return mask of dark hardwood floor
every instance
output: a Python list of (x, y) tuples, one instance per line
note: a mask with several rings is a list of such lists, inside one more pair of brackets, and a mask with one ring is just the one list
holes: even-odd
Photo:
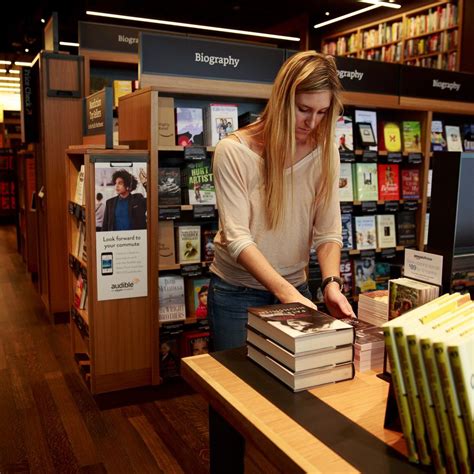
[(16, 234), (13, 226), (0, 225), (0, 473), (105, 473), (204, 473), (209, 471), (208, 409), (206, 402), (180, 379), (155, 388), (151, 387), (92, 397), (76, 370), (69, 347), (69, 335), (67, 324), (51, 325), (38, 295), (16, 249)]

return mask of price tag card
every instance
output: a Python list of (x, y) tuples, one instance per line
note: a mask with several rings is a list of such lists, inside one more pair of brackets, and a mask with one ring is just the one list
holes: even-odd
[(355, 153), (352, 151), (341, 151), (339, 152), (340, 156), (340, 161), (343, 163), (351, 163), (356, 161), (355, 157)]
[(340, 205), (341, 213), (352, 213), (353, 211), (353, 203), (351, 202), (340, 202)]
[(406, 200), (403, 204), (403, 210), (406, 211), (416, 211), (418, 208), (419, 207), (418, 202), (417, 200)]
[(214, 205), (194, 205), (193, 208), (193, 214), (194, 218), (214, 218), (215, 216), (215, 210)]
[(367, 213), (375, 213), (377, 210), (377, 202), (375, 201), (362, 201), (362, 205), (361, 203), (362, 208), (362, 212)]
[(405, 276), (436, 285), (441, 285), (442, 277), (443, 257), (439, 255), (433, 254), (412, 249), (405, 249), (405, 260), (404, 264), (405, 268)]
[(387, 162), (390, 163), (401, 163), (402, 161), (402, 155), (403, 154), (399, 153), (392, 152), (387, 154)]
[(375, 151), (368, 150), (364, 150), (362, 157), (362, 161), (365, 162), (377, 162), (377, 152)]
[(396, 249), (394, 248), (386, 248), (381, 250), (381, 257), (387, 259), (391, 259), (396, 257)]
[(420, 164), (422, 161), (423, 155), (420, 153), (409, 153), (408, 156), (408, 163), (411, 164)]
[(184, 276), (198, 276), (202, 274), (202, 266), (199, 264), (189, 264), (187, 265), (183, 265), (181, 268), (181, 275)]
[(188, 147), (184, 147), (184, 160), (187, 161), (197, 161), (206, 159), (206, 149), (205, 147), (197, 146), (186, 146)]
[(159, 207), (159, 219), (162, 220), (166, 220), (179, 219), (181, 216), (181, 208), (179, 207), (170, 207), (172, 208)]
[(387, 212), (398, 212), (399, 210), (400, 205), (399, 201), (385, 201), (384, 206), (384, 211)]

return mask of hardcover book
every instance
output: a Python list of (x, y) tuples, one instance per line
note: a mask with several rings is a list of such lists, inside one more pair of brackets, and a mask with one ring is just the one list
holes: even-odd
[(198, 145), (204, 145), (203, 134), (203, 112), (201, 108), (194, 108), (176, 107), (176, 135), (177, 145), (181, 146)]
[(187, 318), (206, 319), (208, 309), (207, 305), (208, 291), (210, 279), (208, 278), (188, 278), (186, 283)]
[(209, 104), (209, 105), (206, 111), (206, 143), (210, 146), (214, 146), (222, 139), (231, 133), (238, 129), (238, 106), (234, 104)]
[(179, 334), (163, 334), (160, 329), (160, 358), (159, 362), (160, 374), (160, 378), (164, 380), (180, 376), (180, 366), (179, 343)]
[(358, 250), (375, 249), (376, 247), (376, 233), (375, 216), (371, 215), (367, 215), (363, 216), (355, 216), (355, 223), (356, 247)]
[(202, 204), (207, 205), (216, 205), (216, 197), (213, 173), (211, 167), (211, 160), (207, 158), (206, 159), (187, 163), (183, 174), (187, 191), (187, 200), (189, 204), (196, 205)]
[(382, 121), (380, 124), (381, 129), (379, 133), (379, 138), (378, 147), (379, 151), (386, 151), (392, 153), (397, 153), (402, 151), (402, 145), (400, 127), (398, 123), (394, 122), (390, 122)]
[(128, 80), (115, 80), (114, 79), (113, 84), (114, 107), (114, 108), (118, 108), (119, 104), (119, 98), (128, 94), (132, 93), (132, 81)]
[(178, 254), (179, 264), (201, 263), (201, 227), (198, 225), (192, 225), (188, 226), (177, 226), (177, 238)]
[[(374, 137), (376, 144), (378, 140), (377, 131), (377, 115), (375, 111), (361, 110), (355, 110), (355, 123), (370, 123)], [(367, 148), (373, 151), (377, 151), (377, 145), (374, 145)], [(363, 148), (365, 147), (363, 143), (360, 143), (360, 139), (357, 147)]]
[(345, 115), (341, 115), (336, 122), (335, 132), (336, 136), (336, 143), (338, 147), (339, 151), (354, 151), (353, 140), (353, 121), (351, 116)]
[(341, 163), (340, 166), (339, 191), (339, 198), (340, 202), (352, 202), (354, 199), (352, 177), (352, 163)]
[(180, 168), (174, 167), (159, 167), (159, 205), (165, 206), (169, 205), (173, 206), (177, 205), (181, 205), (181, 189), (180, 185), (181, 181), (181, 172)]
[(248, 325), (284, 347), (294, 354), (348, 344), (352, 344), (354, 340), (354, 332), (351, 326), (336, 319), (329, 315), (305, 306), (299, 303), (288, 303), (248, 308)]
[(397, 222), (398, 245), (409, 246), (416, 246), (416, 217), (414, 212), (408, 211), (399, 211), (396, 218)]
[(402, 169), (401, 177), (402, 199), (419, 199), (420, 195), (420, 174), (419, 169), (412, 168), (414, 169)]
[(159, 276), (159, 320), (164, 322), (173, 321), (184, 320), (186, 316), (185, 303), (185, 297), (184, 280), (182, 276), (178, 275)]
[(381, 261), (377, 261), (375, 265), (375, 274), (376, 290), (388, 290), (388, 283), (391, 277), (391, 267), (389, 263)]
[(380, 200), (400, 200), (399, 174), (399, 165), (395, 164), (377, 164), (378, 184), (378, 192)]
[(362, 201), (378, 201), (378, 188), (377, 163), (357, 163), (352, 167), (354, 175), (354, 199)]
[(74, 202), (82, 206), (83, 205), (85, 204), (84, 181), (85, 183), (85, 168), (83, 164), (80, 167), (79, 173), (78, 173), (76, 181), (76, 186), (75, 193)]
[(403, 152), (407, 154), (410, 153), (421, 153), (421, 125), (419, 121), (402, 121), (403, 135)]
[(377, 227), (377, 247), (381, 248), (385, 248), (396, 247), (395, 215), (391, 214), (384, 215), (376, 215)]
[(463, 144), (464, 150), (465, 152), (470, 151), (474, 151), (474, 123), (469, 123), (471, 124), (464, 124), (463, 127)]
[(352, 259), (347, 256), (341, 255), (340, 268), (340, 275), (343, 281), (344, 286), (342, 291), (346, 297), (350, 297), (353, 292), (353, 286), (352, 263)]
[(462, 140), (461, 139), (460, 126), (446, 125), (445, 128), (446, 137), (447, 145), (447, 151), (454, 152), (463, 152)]
[(214, 243), (214, 239), (217, 233), (217, 229), (205, 229), (202, 234), (203, 242), (203, 261), (208, 262), (212, 262), (214, 258), (215, 248)]
[(182, 334), (181, 339), (181, 356), (184, 357), (205, 354), (209, 353), (210, 333), (206, 330), (199, 330), (195, 331), (187, 331)]
[(353, 242), (352, 231), (353, 233), (352, 224), (352, 214), (341, 214), (342, 228), (342, 233), (343, 249), (353, 249)]
[(331, 367), (325, 367), (314, 369), (305, 370), (300, 372), (295, 372), (288, 369), (274, 359), (250, 344), (247, 344), (248, 357), (273, 375), (289, 387), (295, 392), (309, 389), (309, 388), (329, 383), (333, 383), (345, 380), (351, 380), (354, 376), (354, 367), (352, 362), (338, 365)]
[(446, 140), (442, 121), (438, 120), (433, 120), (431, 127), (431, 151), (447, 151), (447, 144)]
[(354, 265), (355, 293), (357, 295), (368, 291), (372, 291), (376, 289), (375, 274), (375, 258), (371, 257), (367, 257), (369, 258), (358, 259), (354, 261)]

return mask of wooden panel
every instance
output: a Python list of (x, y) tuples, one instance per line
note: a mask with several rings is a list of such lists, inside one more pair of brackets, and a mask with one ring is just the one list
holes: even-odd
[(142, 369), (138, 370), (125, 371), (118, 373), (111, 373), (104, 375), (95, 375), (94, 385), (95, 389), (91, 392), (96, 394), (108, 392), (149, 385), (151, 384), (151, 370), (147, 369)]
[(47, 64), (49, 80), (49, 87), (54, 90), (69, 91), (77, 91), (80, 87), (80, 79), (83, 71), (78, 71), (79, 62), (78, 60), (74, 60), (51, 58), (47, 58)]
[(188, 93), (207, 95), (215, 97), (219, 96), (252, 98), (259, 99), (268, 99), (271, 91), (272, 85), (268, 84), (250, 83), (203, 79), (197, 78), (176, 77), (170, 76), (148, 75), (145, 74), (140, 76), (140, 88), (154, 86), (162, 92), (179, 94), (180, 93)]
[(428, 111), (450, 113), (461, 115), (464, 114), (474, 115), (474, 104), (470, 103), (450, 101), (445, 101), (433, 99), (425, 99), (409, 97), (400, 97), (399, 102), (402, 108), (421, 110)]
[(349, 105), (365, 107), (390, 108), (398, 108), (398, 96), (385, 95), (381, 94), (370, 94), (366, 93), (352, 92), (344, 91), (342, 95), (343, 105)]

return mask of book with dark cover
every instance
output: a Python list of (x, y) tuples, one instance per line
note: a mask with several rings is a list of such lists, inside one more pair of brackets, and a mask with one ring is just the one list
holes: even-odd
[(159, 205), (167, 206), (168, 205), (181, 205), (181, 189), (180, 185), (181, 181), (181, 173), (180, 168), (174, 167), (159, 167)]
[(203, 250), (202, 254), (203, 256), (203, 261), (212, 262), (214, 258), (215, 248), (214, 243), (214, 239), (217, 233), (217, 229), (205, 229), (202, 234), (202, 238)]
[(346, 297), (350, 297), (353, 292), (353, 278), (352, 263), (352, 259), (348, 257), (341, 256), (340, 267), (340, 275), (343, 281), (343, 292)]
[(418, 169), (403, 169), (401, 175), (402, 199), (420, 199), (420, 173)]
[(249, 343), (247, 346), (248, 353), (248, 357), (289, 387), (295, 392), (305, 390), (317, 386), (329, 383), (333, 383), (345, 380), (349, 380), (353, 378), (355, 374), (354, 366), (352, 362), (342, 364), (331, 367), (325, 367), (295, 372), (290, 370), (271, 357)]
[(186, 331), (182, 334), (181, 339), (181, 357), (184, 357), (198, 355), (209, 353), (210, 334), (208, 330), (196, 330), (192, 331)]
[(431, 127), (431, 147), (432, 151), (447, 151), (447, 144), (445, 136), (443, 122), (439, 120), (433, 120)]
[(342, 228), (342, 233), (343, 249), (353, 249), (353, 237), (352, 218), (352, 214), (341, 214)]
[(471, 124), (464, 124), (462, 128), (463, 128), (463, 144), (464, 150), (465, 152), (470, 151), (474, 151), (474, 123), (469, 123)]
[(412, 246), (416, 245), (416, 217), (414, 212), (408, 211), (400, 211), (396, 217), (397, 225), (398, 241), (398, 245), (408, 246)]
[(185, 188), (187, 188), (186, 199), (188, 204), (197, 205), (204, 204), (202, 205), (216, 204), (216, 198), (214, 180), (211, 164), (211, 160), (207, 158), (207, 159), (187, 163), (186, 167), (183, 174)]
[(391, 276), (391, 271), (390, 264), (386, 262), (376, 262), (375, 267), (375, 274), (376, 290), (386, 290), (388, 287), (388, 282)]
[(248, 325), (275, 341), (296, 354), (307, 351), (354, 343), (354, 332), (352, 327), (325, 313), (307, 307), (299, 303), (288, 303), (248, 308)]

